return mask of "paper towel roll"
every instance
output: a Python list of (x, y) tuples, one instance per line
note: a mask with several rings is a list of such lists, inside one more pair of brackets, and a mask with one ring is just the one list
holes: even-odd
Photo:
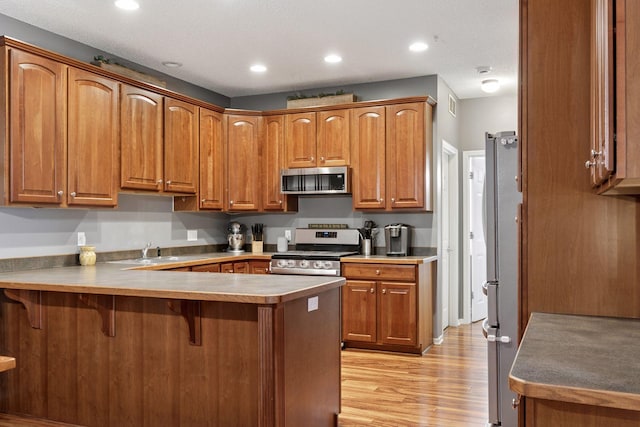
[(277, 240), (277, 252), (287, 252), (288, 248), (288, 240), (284, 237), (278, 237)]

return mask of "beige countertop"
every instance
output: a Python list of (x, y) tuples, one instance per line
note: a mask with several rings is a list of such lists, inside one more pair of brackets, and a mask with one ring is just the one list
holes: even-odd
[(640, 319), (630, 319), (537, 313), (532, 313), (509, 376), (509, 385), (512, 390), (526, 397), (552, 400), (640, 411)]
[(0, 273), (0, 288), (130, 296), (215, 301), (239, 302), (261, 304), (272, 304), (301, 298), (342, 286), (346, 279), (339, 277), (209, 273), (173, 271), (152, 271), (159, 268), (169, 268), (234, 260), (259, 259), (270, 259), (270, 254), (255, 255), (250, 253), (239, 255), (215, 253), (180, 257), (180, 262), (168, 262), (160, 265), (139, 267), (114, 262), (97, 264), (93, 266), (76, 266), (17, 271)]
[(396, 256), (374, 255), (367, 256), (361, 255), (352, 255), (354, 256), (344, 257), (339, 260), (344, 263), (373, 263), (398, 264), (405, 264), (414, 265), (432, 262), (437, 260), (438, 256)]

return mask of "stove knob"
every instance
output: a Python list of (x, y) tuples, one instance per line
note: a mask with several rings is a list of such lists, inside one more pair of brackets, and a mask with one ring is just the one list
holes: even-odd
[(287, 263), (286, 265), (287, 267), (291, 267), (291, 268), (295, 267), (295, 260), (287, 260), (286, 263)]
[(277, 267), (286, 267), (287, 263), (287, 261), (282, 259), (278, 260), (277, 261)]
[(323, 268), (324, 264), (324, 262), (322, 261), (314, 261), (313, 266), (314, 269), (319, 269)]
[(333, 262), (331, 261), (325, 261), (325, 265), (324, 268), (329, 269), (331, 269), (333, 266)]
[(300, 265), (301, 268), (308, 268), (309, 266), (309, 261), (307, 260), (301, 260), (299, 265)]

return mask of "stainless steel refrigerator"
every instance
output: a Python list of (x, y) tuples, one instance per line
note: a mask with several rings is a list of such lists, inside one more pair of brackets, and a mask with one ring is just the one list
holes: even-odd
[(489, 415), (488, 426), (516, 427), (518, 420), (518, 413), (512, 406), (513, 399), (517, 396), (508, 388), (508, 375), (517, 350), (518, 262), (517, 211), (522, 198), (517, 189), (518, 159), (518, 140), (515, 132), (509, 131), (486, 135), (485, 216), (484, 220), (487, 249), (487, 281), (483, 286), (483, 291), (487, 296), (488, 317), (483, 321), (483, 332), (487, 339), (488, 355)]

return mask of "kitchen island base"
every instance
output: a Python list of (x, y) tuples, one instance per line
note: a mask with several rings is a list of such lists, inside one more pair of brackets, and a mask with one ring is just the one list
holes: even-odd
[(128, 296), (88, 296), (78, 293), (34, 291), (38, 298), (26, 304), (2, 295), (0, 302), (1, 318), (0, 353), (16, 357), (17, 368), (0, 376), (0, 410), (5, 413), (24, 414), (52, 420), (89, 426), (335, 426), (340, 406), (340, 354), (339, 287), (315, 295), (273, 304), (181, 300)]

